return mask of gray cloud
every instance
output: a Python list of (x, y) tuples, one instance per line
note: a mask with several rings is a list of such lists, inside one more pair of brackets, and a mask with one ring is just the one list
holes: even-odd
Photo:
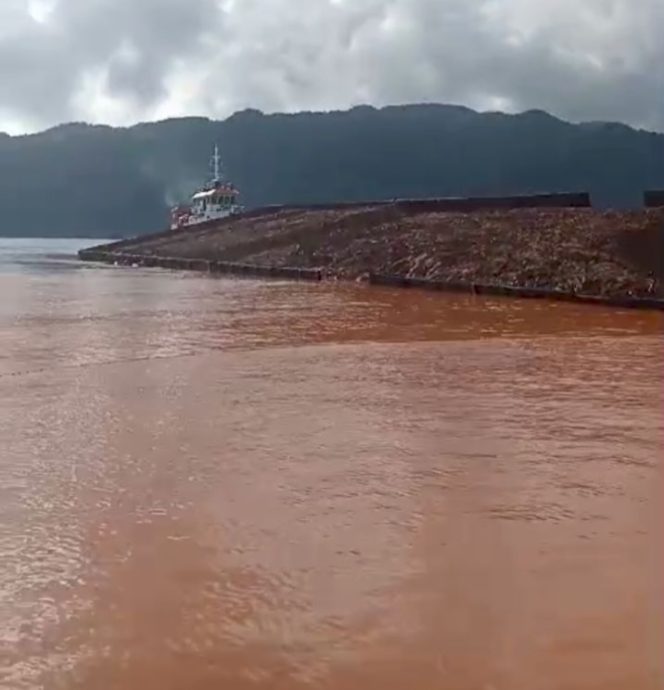
[(0, 127), (35, 128), (74, 118), (118, 124), (173, 115), (198, 114), (223, 117), (240, 108), (253, 107), (269, 111), (341, 108), (360, 103), (386, 104), (419, 101), (455, 102), (483, 109), (519, 110), (538, 107), (572, 119), (613, 119), (664, 130), (664, 44), (658, 34), (664, 24), (663, 0), (379, 0), (30, 0), (2, 0), (0, 7)]

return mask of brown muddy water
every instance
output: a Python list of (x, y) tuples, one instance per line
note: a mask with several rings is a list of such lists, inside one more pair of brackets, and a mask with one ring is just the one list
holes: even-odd
[(664, 368), (662, 316), (582, 306), (341, 286), (220, 279), (154, 270), (81, 265), (67, 258), (71, 243), (4, 243), (0, 247), (0, 689), (5, 690), (214, 690), (275, 689), (396, 690), (647, 690), (664, 688), (662, 669)]

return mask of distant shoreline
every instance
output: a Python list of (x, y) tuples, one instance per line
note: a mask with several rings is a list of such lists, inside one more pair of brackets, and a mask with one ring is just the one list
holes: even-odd
[(127, 239), (123, 237), (97, 237), (86, 235), (31, 235), (20, 235), (4, 234), (0, 232), (0, 239), (31, 240), (84, 240), (99, 243), (110, 243)]

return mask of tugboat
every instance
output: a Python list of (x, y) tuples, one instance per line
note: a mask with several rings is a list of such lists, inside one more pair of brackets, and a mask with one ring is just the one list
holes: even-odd
[(223, 219), (242, 212), (243, 208), (239, 203), (239, 190), (229, 181), (223, 179), (221, 172), (221, 160), (217, 144), (215, 145), (211, 163), (213, 179), (191, 197), (191, 203), (178, 205), (171, 209), (171, 230), (194, 226), (211, 221)]

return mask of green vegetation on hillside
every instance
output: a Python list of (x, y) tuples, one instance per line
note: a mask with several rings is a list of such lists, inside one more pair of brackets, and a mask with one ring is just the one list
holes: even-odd
[(514, 116), (497, 113), (482, 114), (455, 106), (419, 105), (379, 109), (360, 107), (344, 112), (267, 115), (247, 110), (219, 123), (201, 118), (179, 119), (121, 129), (80, 124), (64, 125), (33, 136), (0, 137), (0, 234), (55, 236), (78, 235), (109, 237), (140, 234), (164, 229), (170, 204), (183, 199), (208, 176), (207, 162), (215, 140), (222, 148), (227, 173), (242, 190), (244, 203), (249, 207), (278, 203), (303, 203), (408, 197), (522, 194), (542, 192), (590, 191), (597, 206), (638, 207), (644, 189), (664, 187), (664, 135), (634, 130), (622, 125), (599, 123), (572, 125), (537, 110)]

